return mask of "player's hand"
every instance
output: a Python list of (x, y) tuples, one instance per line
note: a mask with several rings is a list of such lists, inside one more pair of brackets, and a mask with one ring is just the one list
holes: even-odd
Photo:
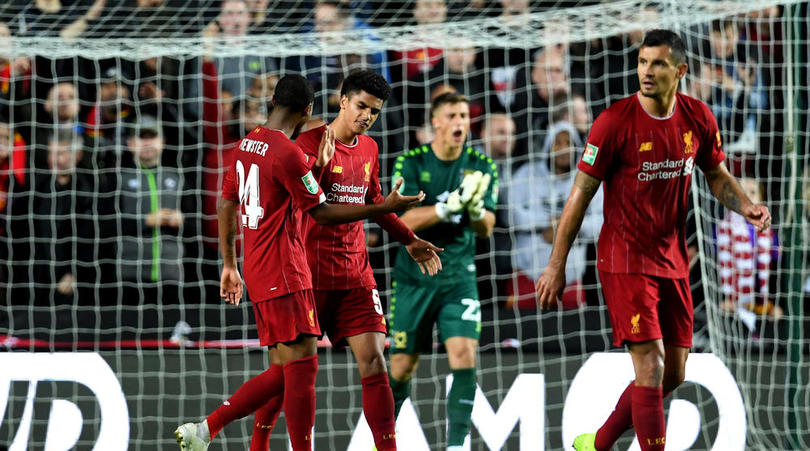
[(771, 227), (771, 215), (768, 208), (764, 205), (760, 204), (752, 204), (742, 208), (741, 213), (749, 223), (751, 223), (759, 233), (766, 230)]
[(565, 273), (564, 268), (560, 268), (550, 265), (546, 267), (536, 283), (536, 291), (541, 309), (549, 309), (553, 307), (560, 301), (559, 296), (565, 284)]
[(403, 196), (399, 191), (399, 190), (403, 183), (404, 179), (399, 178), (396, 182), (390, 194), (386, 198), (383, 204), (389, 211), (403, 211), (415, 207), (424, 200), (425, 195), (421, 190), (416, 196)]
[(319, 146), (317, 159), (315, 163), (316, 167), (321, 168), (325, 167), (331, 160), (335, 152), (335, 132), (331, 127), (327, 126), (325, 131), (322, 136), (322, 139)]
[(233, 305), (238, 305), (242, 297), (242, 280), (238, 271), (235, 267), (225, 266), (222, 272), (220, 286), (220, 296), (224, 301)]
[(416, 237), (413, 242), (407, 245), (406, 249), (411, 257), (419, 266), (422, 273), (432, 276), (442, 269), (441, 261), (437, 253), (443, 251), (443, 248), (439, 248), (429, 242)]
[(480, 182), (483, 175), (479, 170), (466, 175), (457, 189), (450, 193), (445, 201), (436, 203), (435, 206), (436, 214), (442, 222), (446, 222), (459, 223), (461, 219), (460, 215), (469, 204), (474, 196), (477, 187)]
[(467, 205), (468, 214), (471, 221), (480, 221), (484, 217), (486, 212), (483, 199), (489, 187), (491, 179), (490, 174), (483, 174), (479, 170), (474, 174), (481, 174), (480, 176), (475, 176), (473, 180), (476, 181), (469, 203)]

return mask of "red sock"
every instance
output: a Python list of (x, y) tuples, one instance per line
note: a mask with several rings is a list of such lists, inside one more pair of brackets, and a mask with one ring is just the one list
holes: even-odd
[(632, 426), (632, 417), (631, 413), (632, 393), (635, 386), (634, 382), (631, 382), (621, 395), (613, 411), (601, 428), (597, 431), (594, 446), (598, 451), (607, 451), (611, 449), (615, 443), (624, 432)]
[(310, 451), (312, 442), (311, 432), (314, 424), (315, 414), (315, 382), (318, 368), (317, 355), (314, 355), (283, 364), (284, 379), (284, 393), (283, 406), (290, 440), (294, 451)]
[(272, 365), (269, 369), (245, 382), (230, 398), (207, 417), (210, 434), (212, 439), (221, 431), (223, 427), (235, 420), (246, 416), (258, 409), (272, 397), (283, 393), (284, 383), (281, 366)]
[(377, 451), (396, 450), (394, 407), (394, 401), (387, 373), (381, 373), (361, 379), (362, 389), (362, 399), (364, 415), (373, 435)]
[(642, 451), (658, 451), (663, 450), (665, 445), (666, 425), (663, 406), (663, 398), (662, 387), (649, 387), (635, 386), (632, 392), (632, 420), (640, 446)]
[(269, 447), (269, 438), (282, 408), (283, 398), (283, 392), (276, 396), (272, 397), (267, 403), (255, 412), (254, 421), (254, 425), (250, 447), (250, 451), (268, 451)]

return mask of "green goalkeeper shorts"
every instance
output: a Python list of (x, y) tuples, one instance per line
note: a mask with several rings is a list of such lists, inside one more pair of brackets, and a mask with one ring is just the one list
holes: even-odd
[(416, 354), (432, 351), (433, 323), (437, 325), (441, 342), (445, 341), (449, 338), (458, 336), (479, 339), (481, 328), (481, 315), (477, 287), (474, 281), (469, 281), (443, 285), (426, 284), (422, 285), (402, 283), (394, 280), (391, 301), (389, 324), (392, 338), (390, 353)]

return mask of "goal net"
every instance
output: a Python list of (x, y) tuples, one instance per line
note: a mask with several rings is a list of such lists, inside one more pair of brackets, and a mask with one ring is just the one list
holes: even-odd
[[(259, 347), (250, 302), (231, 307), (220, 300), (215, 201), (236, 141), (266, 119), (275, 84), (284, 73), (299, 72), (310, 78), (317, 92), (313, 116), (328, 122), (336, 116), (340, 82), (351, 71), (362, 67), (381, 72), (392, 85), (393, 95), (369, 133), (379, 144), (382, 186), (387, 193), (397, 155), (433, 139), (427, 110), (437, 94), (452, 89), (469, 97), (472, 117), (470, 144), (487, 153), (497, 166), (501, 194), (493, 237), (478, 241), (476, 261), (482, 320), (471, 449), (563, 449), (572, 433), (600, 425), (633, 372), (612, 340), (610, 324), (595, 269), (595, 243), (601, 223), (601, 204), (595, 201), (572, 252), (560, 309), (540, 311), (532, 287), (550, 253), (547, 235), (571, 188), (571, 173), (593, 119), (613, 102), (637, 91), (636, 57), (645, 29), (668, 28), (679, 32), (686, 44), (690, 69), (680, 89), (710, 105), (719, 123), (729, 169), (771, 208), (775, 226), (769, 234), (756, 234), (715, 201), (701, 175), (695, 176), (688, 240), (694, 263), (691, 273), (695, 318), (695, 353), (712, 353), (738, 388), (723, 392), (702, 355), (690, 360), (686, 383), (667, 401), (671, 449), (807, 449), (809, 357), (805, 324), (807, 200), (808, 4), (797, 0), (665, 0), (480, 2), (375, 0), (362, 2), (141, 0), (134, 2), (78, 2), (52, 10), (15, 2), (0, 7), (0, 251), (1, 341), (8, 350), (0, 367), (13, 369), (0, 376), (0, 448), (23, 449), (74, 443), (77, 449), (171, 449), (175, 426), (204, 417), (248, 379), (268, 367), (266, 351)], [(370, 449), (372, 443), (361, 415), (360, 379), (351, 352), (320, 342), (315, 449)], [(397, 429), (401, 449), (444, 449), (447, 357), (434, 331), (435, 352), (424, 355)], [(366, 227), (370, 255), (381, 296), (389, 300), (396, 243), (372, 224)], [(244, 419), (225, 428), (210, 449), (245, 448), (253, 423)], [(66, 353), (90, 376), (56, 371)], [(271, 450), (286, 447), (283, 418), (271, 441)], [(614, 367), (631, 370), (620, 380), (607, 380)], [(627, 433), (618, 444), (622, 450), (638, 446)], [(744, 406), (744, 416), (727, 413), (737, 400)], [(589, 403), (599, 417), (587, 420)], [(121, 387), (109, 389), (112, 376)]]

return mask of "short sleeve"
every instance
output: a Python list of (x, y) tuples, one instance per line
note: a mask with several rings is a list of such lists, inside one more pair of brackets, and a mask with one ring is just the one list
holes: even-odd
[(577, 166), (578, 169), (587, 174), (597, 178), (603, 180), (610, 171), (616, 146), (614, 144), (614, 135), (616, 132), (616, 125), (612, 119), (612, 116), (606, 111), (598, 117), (594, 122), (589, 135), (581, 158)]
[(222, 197), (237, 203), (239, 202), (238, 191), (238, 187), (235, 180), (235, 170), (233, 165), (226, 170), (222, 186)]
[(701, 102), (701, 110), (705, 117), (706, 131), (699, 150), (697, 164), (704, 172), (713, 169), (725, 159), (725, 155), (722, 146), (722, 141), (721, 137), (716, 119), (707, 105)]
[[(322, 135), (313, 131), (309, 131), (304, 133), (303, 133), (296, 139), (295, 143), (304, 153), (307, 164), (310, 168), (315, 169), (314, 165), (317, 160), (318, 154), (318, 149), (320, 145), (320, 136)], [(316, 137), (319, 139), (316, 141)]]
[(295, 145), (291, 143), (289, 147), (285, 145), (285, 149), (274, 162), (275, 168), (274, 173), (278, 175), (278, 179), (291, 195), (293, 205), (303, 211), (307, 211), (325, 201), (325, 196), (318, 183), (311, 171), (304, 153)]
[(407, 196), (417, 195), (420, 190), (419, 182), (417, 176), (417, 168), (414, 160), (415, 156), (406, 156), (407, 154), (401, 155), (396, 159), (394, 166), (394, 170), (392, 178), (392, 187), (396, 185), (397, 180), (402, 177), (403, 183), (400, 189), (400, 194)]

